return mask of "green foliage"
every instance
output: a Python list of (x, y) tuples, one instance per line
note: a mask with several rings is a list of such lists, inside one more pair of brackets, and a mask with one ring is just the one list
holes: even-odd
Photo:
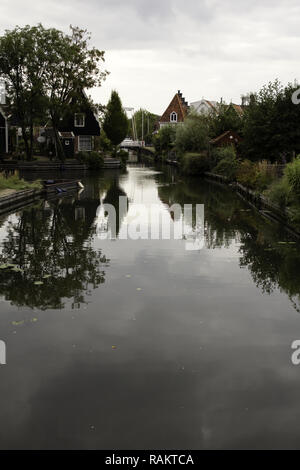
[(158, 133), (154, 135), (153, 142), (155, 150), (158, 153), (163, 153), (167, 152), (173, 148), (176, 136), (176, 131), (175, 126), (170, 125), (166, 125), (161, 128)]
[(278, 80), (265, 86), (257, 93), (252, 95), (249, 106), (245, 112), (243, 133), (244, 137), (241, 147), (243, 154), (251, 160), (256, 161), (264, 159), (271, 161), (271, 162), (288, 160), (294, 151), (297, 153), (300, 152), (300, 129), (298, 124), (300, 120), (300, 105), (296, 106), (292, 101), (292, 95), (299, 87), (298, 83), (289, 84), (284, 88)]
[(264, 193), (267, 198), (272, 202), (276, 204), (280, 207), (283, 208), (287, 206), (290, 199), (290, 187), (287, 178), (281, 178), (280, 180), (273, 182), (269, 188)]
[(125, 166), (129, 156), (128, 152), (125, 150), (122, 149), (118, 151), (117, 156), (119, 158), (120, 158), (122, 165)]
[(77, 157), (80, 162), (83, 163), (87, 164), (89, 167), (89, 169), (93, 169), (97, 170), (102, 168), (104, 165), (104, 158), (102, 154), (98, 152), (94, 151), (89, 151), (91, 152), (78, 152)]
[(194, 153), (185, 153), (182, 159), (182, 169), (185, 174), (192, 175), (198, 175), (202, 174), (210, 169), (210, 162), (208, 157), (206, 154)]
[(284, 177), (286, 178), (291, 190), (296, 196), (296, 197), (300, 199), (300, 157), (298, 157), (292, 162), (287, 165), (284, 172)]
[[(71, 103), (80, 100), (83, 95), (83, 90), (101, 85), (102, 80), (106, 78), (107, 72), (102, 70), (99, 65), (104, 59), (104, 52), (97, 49), (89, 47), (90, 36), (86, 30), (71, 26), (69, 35), (53, 28), (46, 29), (40, 24), (35, 27), (26, 26), (22, 28), (18, 27), (11, 31), (6, 31), (5, 35), (0, 38), (0, 73), (5, 79), (7, 83), (9, 99), (12, 109), (16, 114), (22, 130), (27, 158), (31, 160), (33, 140), (33, 124), (47, 114), (51, 119), (56, 141), (56, 148), (60, 157), (64, 159), (64, 152), (58, 134), (58, 127), (66, 112), (70, 111)], [(27, 134), (26, 128), (30, 128)]]
[[(131, 138), (139, 140), (144, 140), (147, 144), (152, 143), (153, 133), (156, 124), (160, 116), (154, 114), (150, 112), (145, 109), (140, 109), (134, 113), (133, 118), (129, 120), (129, 127), (128, 134)], [(134, 130), (132, 127), (132, 123), (134, 123)]]
[(212, 138), (216, 137), (229, 130), (234, 131), (241, 133), (243, 125), (243, 118), (237, 113), (232, 104), (228, 105), (224, 103), (218, 104), (217, 110), (211, 113), (208, 118), (209, 120), (210, 135)]
[(233, 146), (226, 147), (222, 147), (216, 150), (216, 157), (218, 164), (213, 168), (214, 173), (227, 177), (231, 181), (235, 179), (239, 164), (236, 156), (236, 152)]
[(106, 112), (103, 124), (103, 129), (107, 136), (115, 147), (121, 143), (127, 135), (128, 127), (128, 120), (126, 114), (124, 110), (119, 96), (116, 91), (112, 91), (110, 100), (107, 106)]
[(100, 136), (98, 139), (97, 144), (99, 148), (98, 149), (104, 152), (108, 152), (112, 150), (112, 144), (108, 137), (103, 129), (101, 129)]
[(0, 173), (0, 191), (2, 190), (9, 189), (18, 190), (35, 189), (39, 190), (43, 188), (39, 180), (32, 182), (28, 182), (20, 178), (19, 178), (18, 174), (10, 175), (12, 176), (5, 177), (5, 175)]
[(209, 138), (208, 137), (208, 123), (207, 119), (203, 116), (196, 115), (190, 114), (183, 124), (177, 125), (176, 130), (176, 135), (175, 146), (178, 151), (182, 153), (187, 152), (200, 152), (206, 149), (207, 151)]
[(241, 162), (240, 163), (236, 172), (236, 178), (239, 183), (245, 186), (254, 189), (257, 181), (258, 170), (257, 172), (257, 165), (249, 160), (245, 160)]

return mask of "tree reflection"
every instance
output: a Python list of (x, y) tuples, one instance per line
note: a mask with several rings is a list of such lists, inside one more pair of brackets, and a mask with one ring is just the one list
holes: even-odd
[[(25, 209), (9, 222), (6, 237), (2, 244), (2, 251), (0, 257), (1, 264), (8, 262), (18, 266), (21, 271), (0, 270), (0, 293), (14, 305), (45, 309), (60, 309), (64, 307), (64, 299), (72, 299), (73, 308), (87, 301), (86, 297), (98, 286), (105, 281), (105, 272), (103, 268), (108, 261), (101, 251), (93, 248), (92, 239), (96, 229), (94, 221), (99, 200), (73, 200), (67, 199), (59, 199), (49, 203), (44, 203)], [(44, 283), (39, 285), (34, 284), (37, 282)]]
[[(249, 209), (247, 205), (230, 189), (201, 179), (188, 179), (184, 178), (177, 184), (165, 184), (158, 188), (159, 196), (162, 201), (170, 206), (175, 203), (182, 204), (204, 204), (205, 210), (205, 229), (204, 233), (206, 246), (211, 249), (221, 247), (229, 247), (232, 242), (238, 242), (240, 254), (240, 266), (248, 268), (255, 283), (264, 293), (270, 294), (277, 288), (287, 293), (295, 309), (300, 312), (300, 255), (299, 246), (291, 239), (283, 228), (262, 218), (258, 213)], [(162, 182), (166, 183), (166, 176), (162, 175)]]

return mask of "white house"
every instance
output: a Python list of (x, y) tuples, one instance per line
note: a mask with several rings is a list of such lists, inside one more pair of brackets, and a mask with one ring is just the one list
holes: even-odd
[(206, 114), (206, 115), (214, 111), (217, 111), (218, 102), (204, 99), (201, 99), (201, 100), (193, 102), (190, 103), (190, 108), (198, 114)]

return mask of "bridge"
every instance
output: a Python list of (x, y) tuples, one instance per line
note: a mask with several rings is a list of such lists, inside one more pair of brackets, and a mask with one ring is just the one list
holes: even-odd
[(145, 142), (143, 141), (127, 139), (125, 139), (120, 145), (121, 148), (131, 150), (137, 150), (145, 146)]

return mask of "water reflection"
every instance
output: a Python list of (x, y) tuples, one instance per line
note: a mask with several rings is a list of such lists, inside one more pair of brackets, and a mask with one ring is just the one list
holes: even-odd
[(256, 212), (252, 210), (229, 189), (214, 183), (201, 180), (190, 179), (182, 181), (175, 185), (165, 185), (159, 186), (158, 190), (161, 200), (170, 205), (177, 203), (181, 204), (188, 203), (195, 204), (200, 201), (205, 205), (205, 246), (210, 249), (219, 248), (229, 248), (233, 243), (239, 246), (240, 257), (239, 262), (241, 267), (247, 267), (257, 287), (261, 288), (262, 292), (270, 294), (276, 289), (280, 289), (287, 293), (295, 309), (299, 312), (300, 302), (299, 298), (300, 292), (300, 255), (299, 244), (285, 231), (284, 227), (261, 218)]
[(18, 270), (4, 269), (0, 270), (0, 293), (14, 305), (43, 309), (60, 309), (64, 307), (64, 299), (72, 299), (72, 308), (79, 308), (81, 304), (86, 302), (86, 297), (92, 288), (93, 290), (105, 281), (105, 266), (109, 262), (101, 251), (93, 248), (92, 241), (95, 231), (94, 221), (99, 201), (88, 197), (80, 199), (75, 198), (58, 199), (51, 201), (41, 202), (9, 218), (6, 228), (6, 236), (3, 241), (0, 257), (0, 264), (13, 263)]
[[(300, 335), (299, 316), (292, 306), (298, 307), (299, 283), (299, 248), (280, 227), (264, 220), (228, 189), (202, 180), (184, 178), (169, 169), (161, 171), (137, 166), (128, 169), (128, 173), (108, 172), (87, 177), (84, 182), (85, 189), (80, 195), (42, 202), (0, 220), (1, 262), (12, 262), (21, 267), (22, 272), (0, 271), (0, 292), (8, 301), (1, 302), (0, 337), (8, 344), (8, 366), (0, 369), (0, 421), (5, 424), (0, 431), (0, 448), (124, 448), (246, 448), (299, 446), (300, 431), (298, 422), (300, 385), (299, 370), (290, 362), (291, 342)], [(161, 217), (167, 221), (181, 221), (184, 214), (169, 210), (175, 204), (205, 204), (204, 248), (193, 253), (186, 250), (185, 240), (122, 240), (121, 236), (132, 213), (132, 205), (142, 203), (145, 217), (151, 204), (156, 204)], [(105, 202), (116, 205), (120, 196), (128, 195), (129, 203), (121, 213), (115, 241), (103, 240), (97, 234), (102, 213), (109, 226), (108, 215), (102, 211)], [(190, 229), (196, 229), (196, 219), (193, 213)], [(34, 285), (43, 278), (44, 285)], [(27, 307), (36, 308), (34, 315)]]

